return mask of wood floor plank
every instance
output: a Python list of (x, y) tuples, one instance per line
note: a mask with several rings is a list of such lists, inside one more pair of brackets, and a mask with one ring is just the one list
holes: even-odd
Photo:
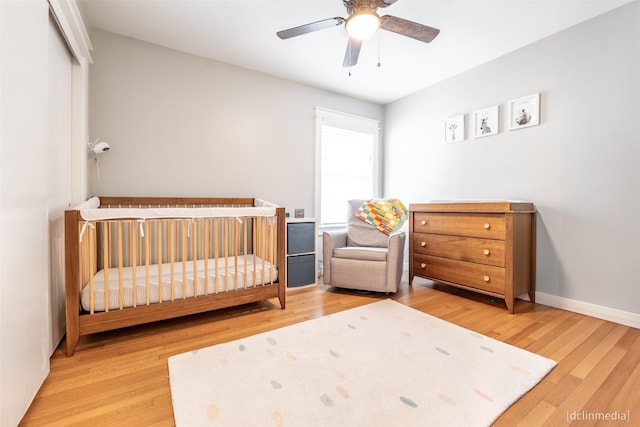
[[(582, 356), (580, 361), (575, 368), (571, 371), (571, 375), (584, 379), (592, 370), (621, 338), (626, 332), (628, 328), (621, 325), (616, 325), (608, 323), (601, 326), (602, 332), (601, 331), (602, 340), (587, 354)], [(594, 337), (599, 337), (599, 335), (594, 334)]]
[(353, 293), (323, 285), (287, 290), (287, 310), (281, 310), (276, 299), (268, 301), (82, 337), (73, 357), (64, 356), (64, 342), (51, 357), (51, 372), (22, 421), (21, 426), (174, 426), (166, 358), (176, 354), (233, 340), (389, 298), (474, 331), (555, 360), (559, 363), (545, 379), (511, 407), (496, 421), (495, 426), (568, 425), (568, 415), (574, 411), (626, 411), (632, 419), (627, 425), (640, 425), (640, 330), (565, 311), (518, 300), (515, 314), (509, 314), (501, 300), (418, 280), (410, 287), (405, 279), (395, 295)]
[(607, 354), (586, 378), (579, 383), (567, 396), (558, 407), (548, 421), (552, 425), (563, 425), (567, 420), (567, 414), (574, 412), (584, 412), (587, 402), (594, 397), (595, 392), (600, 397), (600, 389), (603, 385), (611, 373), (624, 356), (625, 350), (615, 347), (607, 353)]
[[(564, 377), (569, 375), (575, 370), (576, 366), (584, 361), (585, 357), (591, 353), (594, 348), (600, 349), (600, 345), (605, 336), (609, 332), (615, 327), (613, 323), (609, 322), (605, 322), (590, 335), (578, 345), (565, 357), (561, 361), (562, 363), (553, 370), (552, 375), (549, 376), (549, 380), (553, 382), (560, 382)], [(610, 347), (604, 350), (599, 350), (598, 353), (607, 353), (613, 347)], [(573, 378), (577, 378), (575, 375)], [(584, 377), (579, 378), (583, 379)]]
[(515, 423), (510, 425), (521, 427), (540, 426), (545, 424), (550, 417), (558, 409), (552, 405), (545, 401), (540, 401), (538, 405), (537, 405), (521, 419)]
[(562, 360), (570, 354), (600, 327), (604, 321), (591, 319), (584, 316), (572, 326), (561, 333), (558, 339), (541, 349), (541, 354), (545, 354), (549, 357), (555, 360)]
[(611, 375), (607, 385), (608, 390), (601, 388), (597, 396), (592, 397), (593, 403), (599, 403), (612, 394), (609, 404), (603, 410), (608, 413), (627, 411), (640, 405), (640, 394), (636, 392), (640, 386), (640, 330), (631, 328), (626, 335), (636, 337), (634, 343), (629, 347), (629, 351)]
[[(559, 380), (544, 398), (545, 401), (554, 406), (557, 407), (561, 405), (575, 389), (577, 387), (582, 383), (582, 379), (576, 377), (571, 375), (565, 375)], [(549, 380), (547, 383), (552, 384)]]

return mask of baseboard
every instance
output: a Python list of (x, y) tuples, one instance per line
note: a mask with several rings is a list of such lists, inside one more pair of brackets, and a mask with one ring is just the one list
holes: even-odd
[(640, 314), (625, 311), (576, 300), (539, 292), (536, 292), (536, 302), (545, 305), (582, 314), (617, 323), (636, 328), (640, 328)]

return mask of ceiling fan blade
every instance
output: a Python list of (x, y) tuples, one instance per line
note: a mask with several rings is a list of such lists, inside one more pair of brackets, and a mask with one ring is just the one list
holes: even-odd
[(343, 65), (345, 68), (354, 66), (357, 64), (360, 51), (362, 45), (362, 41), (351, 38), (350, 37), (345, 54)]
[(383, 0), (381, 1), (382, 5), (378, 7), (386, 7), (391, 5), (395, 3), (398, 0)]
[(404, 19), (388, 15), (380, 17), (382, 22), (381, 27), (382, 29), (412, 38), (426, 43), (430, 42), (439, 34), (440, 30), (432, 27), (427, 26)]
[(340, 25), (344, 23), (345, 19), (341, 17), (335, 17), (311, 23), (306, 24), (288, 29), (277, 32), (277, 36), (281, 39), (286, 39), (301, 35), (320, 30)]

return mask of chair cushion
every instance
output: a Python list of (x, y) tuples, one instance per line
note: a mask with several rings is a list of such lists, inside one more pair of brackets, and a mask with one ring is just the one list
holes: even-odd
[(386, 262), (388, 252), (386, 248), (372, 247), (356, 247), (353, 246), (349, 247), (334, 248), (333, 257), (337, 258), (361, 260), (364, 261), (379, 261)]
[(370, 224), (368, 224), (357, 218), (357, 213), (364, 200), (360, 199), (354, 199), (348, 201), (347, 226), (348, 230), (347, 241), (347, 246), (373, 247), (384, 248), (388, 247), (388, 236), (382, 233)]

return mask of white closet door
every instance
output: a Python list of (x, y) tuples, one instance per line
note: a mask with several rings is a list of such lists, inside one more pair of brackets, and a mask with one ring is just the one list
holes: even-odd
[(18, 424), (49, 371), (50, 325), (48, 286), (48, 262), (47, 185), (49, 160), (46, 151), (48, 136), (48, 76), (48, 3), (44, 1), (0, 1), (0, 134), (0, 243), (0, 426), (13, 426)]
[(51, 312), (51, 354), (55, 349), (65, 333), (64, 248), (64, 210), (68, 208), (72, 198), (71, 164), (72, 118), (72, 71), (73, 59), (54, 21), (50, 18), (49, 33), (49, 71), (48, 122), (49, 136), (47, 140), (48, 174), (47, 188), (50, 241), (49, 249), (50, 287), (49, 292)]

